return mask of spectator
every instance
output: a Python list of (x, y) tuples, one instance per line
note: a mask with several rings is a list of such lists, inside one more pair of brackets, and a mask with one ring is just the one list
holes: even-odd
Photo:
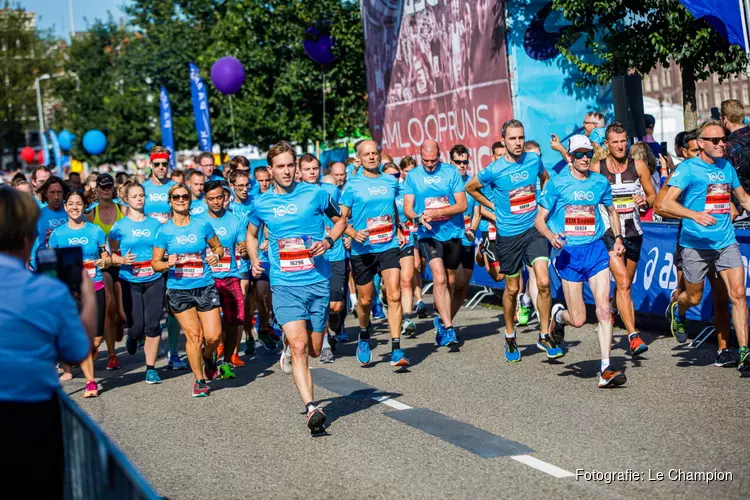
[(524, 142), (524, 152), (533, 152), (540, 155), (541, 157), (541, 150), (540, 145), (535, 141), (531, 140)]
[(76, 316), (77, 307), (67, 287), (55, 279), (28, 271), (23, 264), (29, 260), (36, 236), (36, 226), (39, 210), (32, 196), (7, 186), (1, 186), (0, 194), (0, 292), (4, 300), (0, 304), (0, 323), (4, 327), (0, 339), (0, 425), (6, 430), (0, 462), (4, 476), (24, 484), (34, 484), (34, 496), (41, 498), (61, 498), (63, 494), (64, 462), (62, 429), (57, 391), (59, 383), (55, 365), (59, 359), (69, 363), (79, 363), (90, 353), (96, 326), (96, 301), (92, 282), (86, 271), (82, 271), (81, 316)]
[(82, 187), (82, 183), (81, 176), (79, 172), (70, 172), (68, 175), (68, 180), (73, 188), (75, 189), (73, 190), (80, 190)]
[[(657, 193), (658, 193), (661, 183), (660, 171), (657, 167), (658, 163), (650, 146), (644, 142), (639, 142), (630, 147), (629, 156), (634, 159), (642, 161), (648, 166), (654, 187)], [(642, 221), (653, 221), (653, 207), (650, 207), (645, 213), (641, 213), (640, 217)], [(664, 158), (660, 155), (660, 160)]]
[(590, 112), (584, 117), (583, 128), (584, 134), (594, 143), (602, 145), (605, 139), (606, 121), (605, 116), (599, 112)]
[(727, 142), (725, 152), (725, 158), (735, 167), (741, 184), (746, 191), (750, 193), (750, 128), (744, 124), (745, 114), (744, 106), (739, 100), (724, 100), (721, 105), (721, 120), (722, 126), (727, 134)]
[(654, 156), (659, 155), (661, 151), (661, 147), (659, 143), (657, 143), (653, 136), (654, 132), (655, 124), (655, 116), (648, 114), (644, 114), (645, 128), (645, 134), (641, 142), (647, 143), (652, 150)]
[(505, 155), (506, 151), (505, 145), (502, 141), (498, 141), (492, 144), (492, 161), (495, 161)]

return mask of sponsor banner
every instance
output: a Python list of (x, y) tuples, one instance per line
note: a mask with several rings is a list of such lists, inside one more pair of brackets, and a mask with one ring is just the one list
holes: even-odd
[(202, 151), (212, 152), (212, 142), (208, 101), (207, 88), (199, 72), (197, 65), (193, 63), (189, 63), (191, 91), (195, 122), (199, 146)]
[(361, 0), (366, 51), (365, 55), (368, 81), (370, 132), (385, 152), (398, 159), (406, 155), (418, 156), (420, 146), (427, 139), (437, 140), (445, 154), (458, 142), (467, 146), (476, 165), (487, 165), (491, 160), (491, 144), (500, 138), (502, 125), (512, 114), (505, 37), (505, 0), (408, 0), (401, 2), (394, 0)]
[(171, 105), (167, 90), (162, 85), (160, 88), (160, 125), (162, 137), (162, 145), (170, 152), (170, 165), (173, 170), (175, 167), (174, 141), (173, 134), (173, 125)]

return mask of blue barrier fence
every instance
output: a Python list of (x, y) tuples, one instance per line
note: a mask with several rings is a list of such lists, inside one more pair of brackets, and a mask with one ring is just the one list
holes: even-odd
[(60, 389), (57, 394), (60, 403), (65, 457), (65, 484), (64, 499), (69, 500), (77, 499), (98, 500), (124, 499), (133, 500), (153, 500), (161, 498), (119, 449), (87, 414)]
[[(669, 302), (670, 294), (677, 284), (677, 272), (673, 263), (677, 234), (677, 224), (669, 223), (649, 223), (643, 222), (644, 238), (641, 254), (632, 288), (632, 294), (635, 310), (641, 313), (663, 315)], [(713, 312), (710, 283), (706, 282), (703, 298), (700, 305), (689, 310), (687, 315), (690, 320), (711, 321)], [(497, 289), (504, 289), (504, 282), (495, 282), (482, 267), (476, 266), (472, 276), (471, 285)], [(746, 283), (748, 275), (748, 256), (750, 256), (750, 230), (745, 228), (737, 228), (736, 233), (745, 266)], [(563, 298), (561, 279), (553, 266), (554, 256), (550, 264), (550, 277), (553, 297)], [(584, 301), (593, 305), (593, 298), (587, 283), (584, 287)], [(426, 281), (431, 281), (431, 275), (428, 268), (423, 276)], [(746, 288), (746, 293), (750, 298), (750, 288)], [(611, 288), (614, 295), (614, 281)]]

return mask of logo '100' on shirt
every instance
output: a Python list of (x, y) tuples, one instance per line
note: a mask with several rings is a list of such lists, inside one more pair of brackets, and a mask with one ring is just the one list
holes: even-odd
[(716, 220), (716, 224), (709, 226), (702, 226), (688, 218), (683, 219), (682, 228), (679, 238), (680, 245), (687, 248), (720, 250), (737, 242), (730, 214), (731, 192), (741, 185), (733, 165), (725, 160), (719, 159), (712, 165), (697, 157), (681, 162), (673, 174), (668, 185), (682, 190), (683, 206), (688, 209), (709, 214)]
[(169, 180), (163, 185), (157, 185), (150, 179), (142, 184), (145, 192), (145, 198), (144, 213), (148, 216), (157, 219), (160, 223), (164, 223), (171, 218), (172, 214), (171, 208), (169, 204), (169, 190), (176, 182)]
[[(227, 210), (222, 217), (218, 218), (213, 217), (210, 213), (206, 212), (201, 218), (209, 222), (213, 228), (221, 243), (224, 249), (224, 254), (217, 266), (211, 267), (214, 278), (221, 279), (233, 277), (240, 278), (240, 268), (241, 262), (238, 258), (237, 247), (239, 243), (244, 243), (246, 236), (246, 217), (241, 218)], [(210, 248), (207, 248), (207, 255), (211, 254)]]
[(379, 253), (398, 247), (398, 243), (396, 219), (398, 213), (395, 207), (395, 202), (398, 192), (398, 180), (392, 175), (382, 174), (374, 178), (362, 174), (353, 178), (347, 183), (339, 200), (339, 205), (351, 208), (350, 223), (356, 231), (367, 231), (367, 238), (362, 244), (352, 239), (352, 255), (359, 255)]
[(597, 208), (599, 204), (609, 207), (613, 206), (611, 187), (606, 177), (598, 173), (590, 172), (588, 179), (580, 180), (573, 177), (569, 170), (552, 178), (546, 185), (539, 198), (539, 204), (549, 210), (548, 223), (550, 230), (556, 234), (565, 233), (569, 245), (584, 245), (601, 238), (605, 230), (604, 224)]
[(109, 234), (110, 241), (118, 241), (120, 245), (120, 255), (125, 256), (129, 252), (135, 256), (135, 262), (131, 265), (121, 265), (120, 278), (131, 283), (143, 283), (153, 281), (162, 277), (162, 273), (155, 272), (152, 267), (152, 256), (155, 239), (162, 224), (156, 219), (148, 217), (140, 222), (136, 222), (127, 217), (116, 222)]
[(165, 250), (168, 255), (177, 255), (177, 262), (174, 267), (169, 268), (167, 282), (167, 289), (188, 290), (204, 287), (214, 283), (214, 279), (210, 267), (205, 260), (208, 241), (216, 235), (212, 226), (203, 218), (193, 217), (187, 226), (176, 226), (172, 220), (167, 222), (159, 229), (154, 246)]
[(249, 219), (250, 224), (260, 229), (264, 223), (267, 227), (269, 234), (270, 280), (272, 285), (303, 286), (329, 280), (331, 275), (329, 260), (326, 254), (313, 258), (309, 249), (313, 242), (325, 239), (325, 226), (330, 222), (326, 212), (334, 211), (338, 214), (338, 207), (333, 204), (328, 193), (316, 185), (304, 183), (295, 183), (293, 190), (289, 193), (282, 194), (270, 189), (254, 201), (254, 210)]
[(106, 242), (106, 236), (101, 228), (91, 223), (86, 222), (83, 228), (77, 229), (72, 229), (66, 223), (53, 231), (49, 240), (49, 248), (81, 247), (83, 255), (83, 266), (94, 283), (102, 282), (102, 276), (101, 269), (94, 263), (101, 258), (101, 254), (100, 249), (105, 248)]
[[(414, 195), (414, 211), (418, 214), (422, 214), (428, 209), (444, 208), (455, 204), (455, 194), (464, 191), (464, 184), (457, 169), (452, 166), (441, 164), (430, 173), (422, 166), (413, 169), (407, 176), (404, 186), (404, 194)], [(432, 230), (428, 230), (420, 225), (417, 234), (418, 239), (433, 238), (439, 241), (447, 241), (454, 238), (461, 238), (464, 230), (463, 214), (457, 214), (449, 217), (442, 217), (438, 220), (431, 221)]]
[(477, 174), (478, 180), (485, 186), (490, 188), (493, 194), (497, 219), (503, 223), (497, 224), (497, 231), (500, 236), (506, 237), (521, 234), (533, 227), (537, 212), (537, 184), (540, 176), (545, 171), (538, 154), (527, 152), (522, 155), (517, 163), (508, 162), (504, 157), (499, 158)]

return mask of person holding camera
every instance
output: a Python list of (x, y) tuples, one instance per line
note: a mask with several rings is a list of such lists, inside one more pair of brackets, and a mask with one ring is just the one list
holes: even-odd
[(32, 195), (16, 190), (9, 186), (0, 186), (0, 292), (4, 298), (0, 306), (0, 323), (4, 326), (0, 338), (0, 427), (11, 430), (3, 439), (3, 452), (0, 456), (0, 468), (6, 476), (25, 484), (34, 484), (35, 494), (41, 498), (60, 498), (63, 492), (64, 462), (62, 428), (57, 392), (60, 386), (55, 366), (58, 359), (74, 365), (89, 357), (96, 328), (96, 301), (93, 283), (84, 270), (80, 277), (78, 299), (80, 311), (68, 287), (59, 280), (29, 271), (26, 266), (36, 239), (36, 229), (40, 211)]

